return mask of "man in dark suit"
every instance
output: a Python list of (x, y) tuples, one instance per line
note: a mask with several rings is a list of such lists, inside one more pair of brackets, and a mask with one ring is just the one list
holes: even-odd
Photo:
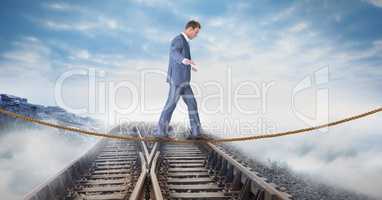
[(191, 86), (190, 88), (191, 70), (197, 71), (195, 64), (191, 59), (189, 41), (197, 37), (198, 33), (201, 28), (201, 26), (199, 22), (192, 20), (185, 25), (185, 30), (175, 37), (171, 42), (169, 57), (169, 63), (167, 75), (167, 81), (169, 84), (169, 92), (167, 100), (159, 120), (157, 136), (168, 139), (169, 125), (173, 112), (180, 97), (182, 97), (188, 108), (189, 117), (191, 128), (191, 134), (188, 139), (200, 139), (201, 127), (196, 101)]

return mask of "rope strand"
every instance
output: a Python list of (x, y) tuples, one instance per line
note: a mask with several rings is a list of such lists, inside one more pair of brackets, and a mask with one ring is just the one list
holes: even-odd
[(378, 113), (382, 111), (382, 107), (360, 114), (356, 115), (346, 118), (332, 122), (316, 126), (299, 129), (289, 131), (270, 133), (272, 134), (263, 134), (251, 136), (235, 137), (231, 137), (219, 139), (207, 139), (207, 138), (200, 140), (175, 140), (159, 139), (155, 137), (144, 137), (142, 138), (133, 136), (109, 134), (92, 131), (84, 130), (83, 129), (66, 126), (55, 124), (40, 120), (29, 117), (19, 114), (5, 110), (0, 108), (0, 113), (4, 114), (8, 116), (20, 119), (37, 124), (49, 127), (56, 128), (69, 131), (92, 136), (123, 140), (132, 141), (142, 141), (151, 142), (158, 141), (174, 143), (191, 143), (200, 142), (223, 143), (228, 142), (247, 141), (261, 139), (279, 137), (283, 136), (309, 132), (311, 131), (334, 126), (348, 122)]

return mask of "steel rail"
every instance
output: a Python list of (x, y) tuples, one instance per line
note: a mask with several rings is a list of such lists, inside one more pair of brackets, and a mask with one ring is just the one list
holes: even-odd
[[(282, 200), (291, 200), (292, 196), (282, 191), (278, 190), (276, 185), (272, 183), (267, 183), (264, 178), (259, 177), (256, 173), (252, 171), (247, 167), (242, 164), (236, 160), (231, 156), (215, 145), (211, 143), (207, 143), (208, 147), (212, 149), (218, 155), (213, 155), (216, 163), (221, 166), (214, 166), (217, 170), (221, 170), (222, 173), (228, 173), (223, 171), (229, 168), (227, 165), (231, 165), (233, 168), (233, 173), (237, 176), (242, 176), (240, 181), (245, 185), (245, 181), (249, 180), (248, 186), (250, 191), (254, 193), (261, 191), (262, 193), (263, 199)], [(225, 160), (226, 162), (221, 161)]]
[(153, 157), (153, 162), (150, 170), (150, 174), (152, 186), (152, 191), (154, 195), (153, 196), (155, 200), (162, 200), (164, 199), (161, 191), (158, 179), (156, 173), (157, 175), (157, 170), (158, 168), (157, 163), (159, 158), (160, 152), (158, 152), (160, 151), (156, 152), (154, 159)]
[(144, 156), (142, 152), (139, 152), (139, 154), (141, 165), (141, 173), (133, 190), (130, 196), (129, 200), (134, 200), (143, 199), (144, 192), (143, 194), (143, 192), (146, 178), (148, 174), (147, 165), (147, 163)]

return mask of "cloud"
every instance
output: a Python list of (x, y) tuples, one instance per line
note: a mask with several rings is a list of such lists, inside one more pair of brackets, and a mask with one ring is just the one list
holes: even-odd
[(299, 6), (299, 4), (294, 4), (282, 10), (276, 14), (266, 19), (261, 22), (262, 25), (267, 25), (272, 24), (278, 22), (282, 20), (285, 20), (291, 17), (298, 8)]
[[(28, 37), (23, 37), (18, 40), (13, 42), (10, 50), (3, 52), (0, 56), (0, 67), (2, 71), (0, 75), (0, 84), (2, 93), (7, 93), (29, 98), (35, 100), (35, 103), (41, 103), (50, 105), (54, 105), (53, 101), (54, 97), (47, 92), (53, 88), (53, 74), (59, 71), (57, 66), (53, 67), (52, 49), (36, 37), (26, 36)], [(38, 91), (42, 93), (36, 93), (36, 88), (44, 89)]]
[(122, 28), (121, 24), (118, 21), (114, 19), (102, 16), (98, 16), (97, 20), (87, 20), (76, 22), (67, 22), (51, 20), (41, 20), (40, 23), (44, 26), (53, 30), (74, 31), (78, 31), (87, 34), (91, 34), (90, 31), (101, 30), (117, 30)]
[(132, 0), (132, 2), (136, 2), (135, 3), (150, 7), (156, 7), (160, 6), (159, 7), (167, 6), (171, 6), (175, 5), (170, 1), (166, 0)]
[(304, 22), (299, 22), (301, 23), (298, 23), (289, 29), (289, 32), (294, 32), (292, 33), (300, 32), (306, 29), (307, 29), (308, 25)]
[[(141, 33), (143, 34), (148, 41), (153, 42), (160, 43), (164, 45), (168, 45), (172, 38), (171, 39), (172, 35), (169, 32), (161, 30), (157, 28), (153, 27), (146, 27)], [(148, 44), (150, 44), (149, 42)]]
[(377, 7), (382, 7), (382, 0), (366, 0), (367, 2)]
[(226, 18), (222, 17), (213, 17), (209, 18), (206, 22), (206, 26), (209, 27), (222, 27), (226, 25)]
[(43, 3), (42, 6), (47, 8), (48, 9), (52, 11), (65, 12), (77, 12), (86, 13), (87, 11), (86, 9), (80, 6), (79, 6), (72, 4), (61, 2), (51, 2), (49, 3)]
[(91, 55), (90, 54), (88, 50), (80, 49), (82, 50), (80, 50), (75, 54), (78, 58), (83, 59), (89, 59)]
[(57, 31), (74, 31), (82, 33), (88, 36), (94, 37), (96, 32), (102, 32), (104, 35), (108, 31), (120, 31), (126, 28), (122, 24), (119, 20), (112, 17), (101, 14), (99, 12), (92, 9), (77, 5), (61, 2), (56, 2), (52, 3), (43, 3), (42, 7), (48, 10), (53, 12), (57, 12), (70, 13), (70, 17), (62, 18), (59, 17), (46, 19), (47, 18), (43, 18), (37, 19), (34, 18), (31, 20), (49, 29)]
[[(332, 128), (326, 133), (321, 133), (317, 131), (311, 133), (294, 136), (289, 136), (282, 138), (277, 138), (237, 144), (237, 146), (246, 152), (251, 151), (253, 156), (260, 162), (266, 163), (269, 160), (285, 163), (292, 169), (296, 171), (300, 174), (307, 174), (312, 175), (315, 179), (328, 184), (337, 186), (380, 198), (382, 194), (378, 188), (379, 184), (380, 170), (382, 166), (382, 162), (373, 158), (381, 156), (381, 148), (377, 141), (381, 140), (382, 136), (378, 134), (381, 127), (373, 127), (377, 121), (382, 118), (379, 116), (375, 116), (370, 119), (364, 119), (345, 125)], [(360, 102), (345, 102), (348, 107)], [(357, 173), (352, 172), (357, 171)]]
[(66, 136), (61, 135), (58, 131), (50, 129), (42, 129), (38, 130), (30, 130), (10, 132), (6, 134), (2, 133), (0, 141), (0, 176), (2, 177), (0, 181), (0, 190), (3, 199), (13, 200), (20, 199), (27, 193), (37, 186), (43, 183), (49, 178), (55, 175), (61, 170), (67, 166), (71, 161), (76, 159), (84, 153), (95, 144), (95, 140), (89, 138), (82, 140), (70, 139)]
[(51, 64), (46, 58), (50, 56), (51, 52), (49, 48), (42, 42), (38, 39), (34, 37), (22, 37), (19, 41), (13, 42), (13, 50), (6, 52), (1, 55), (2, 60), (0, 62), (2, 69), (6, 69), (5, 72), (21, 72), (26, 71), (33, 72), (37, 70), (45, 72), (49, 71), (51, 68)]

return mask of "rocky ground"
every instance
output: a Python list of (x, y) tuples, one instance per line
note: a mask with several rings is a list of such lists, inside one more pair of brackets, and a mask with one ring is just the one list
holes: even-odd
[(257, 161), (253, 159), (254, 158), (250, 159), (246, 156), (242, 156), (246, 154), (239, 150), (232, 144), (227, 144), (225, 148), (229, 148), (231, 153), (235, 154), (235, 155), (246, 163), (253, 169), (257, 172), (269, 182), (275, 183), (280, 188), (284, 189), (293, 196), (293, 199), (300, 200), (376, 200), (374, 198), (338, 187), (333, 186), (325, 184), (305, 175), (299, 174), (293, 171), (285, 165), (280, 164), (276, 162), (262, 163)]
[[(41, 120), (48, 121), (58, 124), (62, 125), (66, 125), (79, 128), (86, 128), (92, 127), (96, 128), (100, 126), (100, 123), (92, 118), (79, 116), (72, 113), (67, 112), (63, 109), (59, 107), (53, 106), (46, 106), (34, 104), (29, 103), (27, 99), (11, 95), (5, 94), (0, 94), (0, 108), (26, 116)], [(13, 118), (0, 113), (0, 134), (14, 129), (20, 130), (20, 129), (40, 127), (40, 126), (32, 124), (28, 122)]]
[[(59, 107), (53, 106), (47, 106), (32, 104), (27, 101), (27, 99), (15, 96), (4, 94), (0, 94), (0, 108), (9, 111), (40, 120), (66, 126), (78, 128), (86, 130), (103, 131), (102, 126), (100, 122), (89, 117), (80, 116), (70, 113)], [(66, 140), (75, 143), (82, 144), (82, 142), (91, 141), (97, 138), (89, 137), (84, 137), (83, 135), (59, 129), (56, 129), (35, 124), (11, 117), (0, 113), (0, 137), (2, 137), (10, 134), (21, 133), (31, 134), (36, 133), (36, 130), (42, 133), (51, 132), (49, 131), (57, 132), (61, 140)]]

